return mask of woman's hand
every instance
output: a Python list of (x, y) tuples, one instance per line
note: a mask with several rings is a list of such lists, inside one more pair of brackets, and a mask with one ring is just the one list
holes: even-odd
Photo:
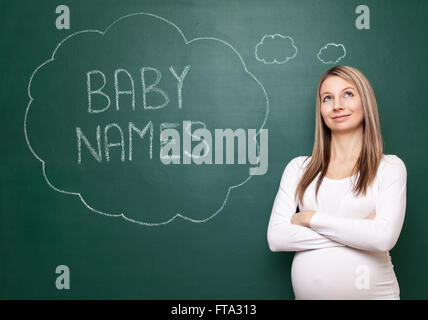
[(294, 224), (303, 226), (308, 227), (310, 226), (310, 222), (312, 217), (315, 213), (317, 211), (311, 210), (306, 210), (308, 211), (303, 211), (296, 213), (292, 216), (291, 223)]
[[(310, 223), (312, 216), (317, 212), (313, 210), (305, 210), (307, 211), (303, 211), (296, 213), (292, 216), (291, 223), (297, 225), (305, 226), (306, 227), (310, 227)], [(375, 210), (368, 215), (363, 219), (368, 219), (373, 220), (376, 216), (376, 212)]]
[(376, 216), (376, 212), (375, 210), (372, 212), (363, 219), (369, 219), (373, 220)]

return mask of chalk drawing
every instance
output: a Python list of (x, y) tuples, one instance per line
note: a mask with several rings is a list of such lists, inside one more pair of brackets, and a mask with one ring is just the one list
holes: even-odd
[(327, 64), (333, 64), (344, 58), (346, 55), (346, 50), (343, 44), (329, 43), (322, 47), (317, 54), (317, 57), (322, 63)]
[[(144, 94), (143, 95), (143, 99), (144, 109), (160, 109), (165, 107), (169, 102), (169, 98), (167, 94), (162, 90), (155, 86), (160, 82), (161, 78), (161, 72), (158, 70), (154, 68), (150, 67), (143, 67), (141, 71), (141, 78), (143, 89)], [(156, 106), (147, 105), (146, 98), (146, 93), (152, 91), (161, 94), (164, 98), (164, 102), (162, 105)], [(146, 86), (145, 81), (145, 77), (144, 75), (147, 70), (156, 72), (156, 78), (155, 82), (147, 87)]]
[[(90, 206), (85, 200), (80, 193), (61, 189), (53, 185), (47, 176), (46, 171), (45, 161), (37, 155), (31, 144), (27, 127), (28, 116), (31, 105), (34, 100), (31, 94), (31, 86), (34, 76), (39, 70), (55, 60), (55, 55), (58, 50), (65, 42), (79, 34), (88, 33), (95, 33), (103, 36), (116, 24), (122, 20), (137, 15), (153, 17), (171, 25), (177, 30), (182, 37), (186, 45), (199, 40), (210, 40), (219, 42), (228, 47), (238, 56), (245, 71), (261, 88), (265, 97), (266, 109), (264, 118), (261, 126), (252, 137), (255, 142), (256, 148), (259, 148), (257, 137), (261, 131), (267, 134), (266, 129), (262, 130), (265, 125), (269, 112), (269, 100), (265, 89), (259, 80), (248, 70), (242, 57), (238, 51), (230, 44), (220, 39), (213, 37), (198, 37), (188, 41), (181, 29), (172, 22), (160, 16), (150, 13), (140, 12), (126, 15), (117, 19), (103, 31), (92, 29), (82, 30), (69, 35), (59, 42), (53, 52), (50, 58), (39, 65), (33, 72), (29, 80), (27, 91), (29, 99), (24, 118), (24, 132), (27, 145), (33, 156), (41, 162), (43, 175), (48, 185), (54, 190), (60, 193), (77, 196), (90, 211), (108, 217), (121, 219), (143, 226), (159, 226), (168, 224), (178, 218), (180, 218), (195, 223), (203, 223), (208, 221), (214, 217), (222, 211), (228, 200), (232, 190), (243, 185), (251, 179), (251, 174), (238, 184), (229, 186), (224, 198), (223, 202), (218, 209), (212, 212), (210, 216), (204, 219), (192, 219), (179, 212), (169, 219), (165, 221), (155, 222), (150, 222), (137, 220), (127, 217), (125, 213), (113, 213), (100, 211)], [(81, 133), (77, 135), (79, 143), (82, 139), (88, 145), (90, 144), (79, 129)], [(184, 79), (188, 70), (186, 67), (182, 73), (177, 79)], [(90, 149), (93, 156), (100, 159), (101, 155), (96, 154), (92, 147)], [(128, 91), (120, 91), (116, 88), (117, 95), (116, 100), (119, 94), (128, 94)], [(96, 110), (91, 110), (91, 105), (88, 105), (88, 112), (103, 112)], [(100, 130), (97, 127), (97, 137), (99, 142)], [(140, 137), (146, 132), (147, 126), (143, 132), (139, 131)], [(123, 146), (123, 138), (121, 143), (116, 144), (119, 146)], [(108, 101), (108, 107), (111, 102), (107, 95)], [(177, 90), (181, 90), (180, 83)], [(117, 127), (113, 123), (110, 127)], [(107, 135), (107, 127), (104, 134)], [(101, 92), (99, 88), (96, 93)], [(110, 148), (114, 144), (109, 144)], [(260, 152), (257, 158), (260, 158)]]
[[(100, 71), (96, 70), (93, 70), (86, 73), (87, 77), (88, 99), (88, 112), (91, 113), (99, 113), (103, 112), (109, 108), (110, 106), (111, 101), (109, 96), (105, 94), (102, 90), (105, 87), (106, 83), (106, 78), (104, 73)], [(100, 94), (104, 96), (107, 100), (107, 105), (103, 108), (94, 110), (92, 107), (92, 95), (95, 94)], [(93, 74), (100, 74), (102, 77), (103, 81), (103, 85), (99, 88), (95, 90), (92, 90), (91, 85), (91, 78)]]
[(174, 76), (177, 80), (178, 100), (178, 106), (180, 110), (182, 107), (182, 90), (184, 78), (185, 78), (187, 74), (190, 67), (188, 64), (184, 69), (181, 75), (179, 77), (171, 65), (169, 69)]
[[(114, 79), (115, 85), (114, 83), (115, 88), (116, 104), (116, 110), (119, 110), (119, 97), (121, 94), (125, 94), (133, 96), (132, 97), (132, 109), (135, 110), (135, 93), (134, 82), (132, 77), (128, 71), (124, 69), (116, 69), (114, 73)], [(127, 76), (130, 81), (131, 86), (132, 90), (120, 90), (119, 87), (118, 80), (118, 76), (121, 72), (127, 75)], [(104, 83), (105, 81), (105, 74), (104, 76)], [(88, 91), (88, 96), (90, 96), (89, 93)]]
[[(272, 35), (264, 35), (259, 43), (258, 42), (255, 48), (255, 56), (257, 60), (266, 64), (283, 64), (296, 57), (298, 50), (294, 43), (294, 39), (290, 36), (284, 36), (280, 34), (274, 34)], [(266, 58), (265, 56), (268, 52), (261, 52), (263, 51), (278, 51), (273, 55), (281, 55), (285, 52), (289, 52), (290, 54), (283, 57)], [(270, 49), (275, 47), (279, 48), (272, 49)]]
[[(110, 148), (118, 146), (121, 147), (121, 161), (124, 162), (125, 160), (125, 150), (123, 132), (121, 128), (118, 124), (114, 123), (110, 123), (105, 127), (104, 132), (105, 153), (106, 161), (109, 162), (110, 160)], [(112, 128), (116, 128), (120, 134), (120, 142), (109, 142), (109, 138), (108, 131)]]

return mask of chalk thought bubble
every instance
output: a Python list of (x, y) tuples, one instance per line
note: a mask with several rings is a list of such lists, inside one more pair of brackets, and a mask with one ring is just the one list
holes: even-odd
[(292, 37), (288, 36), (284, 36), (280, 34), (275, 34), (273, 35), (264, 35), (260, 41), (255, 48), (255, 55), (257, 60), (266, 64), (283, 64), (296, 57), (298, 49), (295, 45)]
[(317, 54), (317, 58), (322, 62), (325, 64), (336, 63), (346, 56), (346, 50), (343, 44), (328, 43), (328, 44), (321, 48)]
[[(24, 120), (24, 131), (29, 149), (42, 164), (42, 173), (50, 187), (59, 192), (78, 196), (87, 208), (102, 215), (121, 218), (140, 225), (155, 226), (169, 223), (178, 217), (193, 222), (205, 222), (219, 213), (224, 207), (232, 190), (244, 184), (252, 177), (248, 168), (261, 167), (261, 139), (268, 113), (269, 101), (264, 87), (247, 69), (242, 57), (234, 47), (221, 39), (204, 37), (189, 40), (175, 24), (161, 17), (147, 13), (136, 13), (119, 18), (104, 30), (84, 30), (68, 36), (57, 45), (50, 58), (34, 70), (28, 85), (29, 101)], [(220, 129), (240, 134), (249, 147), (240, 144), (225, 155), (216, 135)], [(242, 149), (248, 157), (240, 157)]]

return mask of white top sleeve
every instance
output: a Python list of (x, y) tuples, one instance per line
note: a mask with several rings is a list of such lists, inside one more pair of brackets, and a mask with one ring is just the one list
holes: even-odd
[(406, 205), (406, 192), (407, 172), (404, 162), (394, 154), (379, 173), (378, 197), (376, 204), (376, 215), (373, 220), (365, 219), (354, 219), (333, 216), (318, 210), (312, 217), (310, 223), (311, 229), (331, 239), (351, 247), (363, 250), (383, 252), (391, 250), (397, 242), (404, 221)]
[(315, 249), (338, 246), (345, 246), (306, 227), (298, 225), (291, 224), (291, 219), (297, 208), (297, 204), (294, 198), (295, 191), (299, 180), (300, 163), (304, 160), (304, 156), (293, 158), (288, 164), (283, 173), (280, 184), (279, 189), (274, 202), (268, 227), (267, 236), (269, 247), (271, 251), (301, 251), (311, 249)]

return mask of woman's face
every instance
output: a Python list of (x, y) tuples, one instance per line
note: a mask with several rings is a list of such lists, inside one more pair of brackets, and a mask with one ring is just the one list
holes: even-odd
[(350, 82), (338, 76), (331, 76), (324, 80), (320, 90), (320, 100), (321, 114), (326, 124), (332, 132), (347, 132), (355, 130), (362, 125), (364, 114), (360, 95), (357, 88)]

